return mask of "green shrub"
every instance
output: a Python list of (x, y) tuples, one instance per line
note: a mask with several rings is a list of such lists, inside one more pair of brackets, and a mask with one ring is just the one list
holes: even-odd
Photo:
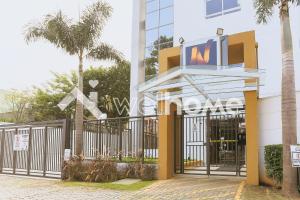
[(274, 181), (278, 186), (281, 185), (283, 176), (283, 160), (282, 155), (283, 149), (282, 145), (267, 145), (269, 146), (265, 146), (264, 154), (265, 160), (266, 175), (270, 178), (272, 178)]

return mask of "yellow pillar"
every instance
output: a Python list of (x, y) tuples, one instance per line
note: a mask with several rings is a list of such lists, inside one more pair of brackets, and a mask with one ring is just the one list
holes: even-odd
[[(247, 183), (251, 185), (259, 185), (259, 147), (258, 140), (259, 142), (258, 133), (258, 98), (257, 91), (248, 91), (243, 93), (245, 97), (246, 115), (246, 142), (247, 140), (246, 149), (246, 155), (247, 177)], [(257, 62), (256, 47), (255, 34), (254, 30), (249, 32), (239, 33), (238, 34), (230, 35), (228, 39), (229, 47), (229, 64), (234, 64), (243, 62), (245, 64), (245, 68), (257, 69)], [(245, 82), (247, 83), (251, 82), (251, 80)]]
[[(158, 146), (159, 150), (159, 160), (158, 162), (159, 166), (158, 175), (159, 179), (167, 179), (171, 178), (174, 174), (174, 133), (174, 117), (173, 115), (176, 110), (176, 105), (168, 105), (168, 103), (164, 101), (160, 101), (158, 104), (159, 120), (158, 125), (159, 123), (159, 142)], [(180, 65), (180, 48), (171, 48), (160, 51), (159, 58), (159, 74), (163, 73), (172, 68)], [(166, 113), (165, 109), (167, 105), (169, 107), (170, 113)]]

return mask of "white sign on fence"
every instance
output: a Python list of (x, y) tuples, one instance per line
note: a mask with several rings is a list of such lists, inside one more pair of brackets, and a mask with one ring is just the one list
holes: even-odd
[(64, 161), (69, 161), (71, 157), (71, 149), (65, 149), (64, 156)]
[(26, 151), (28, 150), (29, 140), (29, 134), (17, 134), (16, 136), (15, 134), (14, 141), (13, 150), (16, 151)]
[(300, 146), (298, 145), (292, 145), (290, 146), (291, 150), (291, 156), (292, 166), (295, 167), (300, 167)]

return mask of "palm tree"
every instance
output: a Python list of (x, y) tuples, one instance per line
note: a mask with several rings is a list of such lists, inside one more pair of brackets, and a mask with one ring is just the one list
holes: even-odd
[(297, 194), (297, 174), (296, 169), (292, 167), (290, 152), (290, 145), (295, 145), (297, 142), (297, 117), (296, 102), (295, 79), (294, 68), (293, 47), (292, 38), (289, 15), (289, 6), (293, 4), (300, 5), (300, 0), (255, 0), (254, 4), (256, 9), (257, 19), (257, 23), (267, 23), (268, 18), (272, 16), (273, 14), (274, 7), (279, 7), (281, 30), (282, 61), (282, 103), (281, 107), (282, 111), (282, 130), (283, 152), (283, 178), (282, 191), (287, 195), (292, 195)]
[[(78, 75), (78, 87), (81, 92), (83, 92), (83, 63), (85, 59), (110, 60), (120, 62), (122, 61), (122, 54), (111, 46), (105, 43), (99, 42), (99, 39), (102, 33), (104, 26), (111, 15), (112, 11), (112, 7), (104, 1), (99, 1), (91, 5), (84, 10), (78, 22), (73, 23), (72, 20), (67, 17), (60, 11), (53, 15), (50, 14), (45, 17), (42, 22), (36, 25), (29, 24), (26, 28), (25, 37), (27, 43), (33, 41), (43, 39), (53, 44), (58, 48), (60, 48), (70, 55), (77, 55), (79, 60)], [(75, 126), (76, 131), (75, 136), (76, 145), (75, 146), (75, 155), (82, 155), (83, 141), (83, 105), (78, 99), (76, 103)]]

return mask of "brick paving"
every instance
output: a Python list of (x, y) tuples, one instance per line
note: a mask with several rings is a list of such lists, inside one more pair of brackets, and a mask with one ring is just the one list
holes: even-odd
[(108, 200), (112, 199), (119, 200), (125, 200), (129, 199), (138, 200), (155, 200), (159, 199), (174, 200), (191, 200), (195, 199), (204, 200), (232, 200), (237, 198), (242, 200), (263, 199), (279, 200), (284, 199), (278, 191), (268, 188), (247, 186), (243, 187), (242, 193), (237, 195), (240, 190), (243, 179), (232, 177), (211, 177), (179, 176), (173, 179), (164, 181), (157, 181), (148, 187), (137, 191), (122, 191), (103, 189), (88, 187), (65, 187), (57, 180), (46, 179), (14, 176), (0, 175), (0, 200), (65, 200), (69, 199), (76, 200)]

